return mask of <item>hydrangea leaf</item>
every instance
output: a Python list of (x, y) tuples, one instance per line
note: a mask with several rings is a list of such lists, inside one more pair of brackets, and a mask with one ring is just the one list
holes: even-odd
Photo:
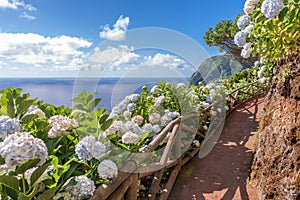
[(21, 174), (25, 173), (28, 169), (35, 167), (36, 167), (36, 166), (40, 161), (40, 159), (38, 158), (34, 158), (30, 159), (24, 162), (19, 166), (17, 167), (15, 171), (17, 174)]
[(0, 176), (0, 183), (5, 186), (14, 190), (18, 192), (19, 190), (19, 183), (18, 179), (14, 176), (10, 176), (2, 175), (4, 176)]
[(21, 101), (18, 107), (17, 108), (17, 112), (18, 114), (22, 114), (23, 112), (27, 111), (29, 107), (33, 104), (34, 100), (35, 99), (27, 99), (22, 101)]
[(30, 185), (33, 186), (44, 173), (51, 164), (51, 162), (48, 162), (46, 163), (35, 170), (32, 174), (30, 178)]

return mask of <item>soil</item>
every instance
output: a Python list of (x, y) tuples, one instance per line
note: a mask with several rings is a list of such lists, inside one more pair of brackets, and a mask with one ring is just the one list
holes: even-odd
[(200, 159), (196, 156), (186, 165), (182, 169), (169, 198), (169, 200), (260, 200), (257, 190), (249, 179), (250, 175), (254, 151), (255, 132), (258, 128), (258, 114), (262, 107), (263, 103), (264, 97), (260, 97), (260, 98), (252, 100), (240, 106), (227, 117), (222, 133), (217, 143), (212, 151), (205, 157)]
[(261, 192), (261, 196), (263, 200), (300, 200), (300, 53), (296, 52), (291, 56), (282, 60), (277, 63), (276, 76), (273, 81), (270, 91), (265, 100), (265, 105), (263, 109), (260, 123), (259, 132), (257, 139), (257, 147), (252, 168), (252, 176), (256, 183), (257, 187)]

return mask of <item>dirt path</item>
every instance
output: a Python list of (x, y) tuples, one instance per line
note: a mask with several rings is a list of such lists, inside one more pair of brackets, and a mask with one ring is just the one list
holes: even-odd
[(259, 200), (258, 195), (256, 190), (249, 181), (249, 177), (250, 173), (253, 154), (254, 134), (258, 127), (257, 116), (258, 111), (261, 110), (263, 98), (255, 99), (242, 105), (235, 111), (230, 114), (226, 120), (222, 134), (213, 150), (208, 155), (202, 159), (200, 159), (196, 156), (186, 165), (183, 168), (178, 178), (171, 194), (169, 200)]

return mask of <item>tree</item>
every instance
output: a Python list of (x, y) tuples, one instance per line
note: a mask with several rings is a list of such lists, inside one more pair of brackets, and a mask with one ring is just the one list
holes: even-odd
[(216, 28), (209, 28), (205, 34), (204, 39), (208, 46), (218, 46), (220, 52), (224, 51), (242, 64), (243, 66), (248, 67), (252, 67), (254, 63), (257, 59), (256, 57), (251, 57), (247, 59), (244, 58), (240, 55), (241, 53), (242, 48), (235, 45), (234, 42), (234, 35), (239, 31), (237, 26), (236, 23), (240, 15), (238, 15), (234, 21), (228, 20), (223, 20), (218, 23), (215, 27)]

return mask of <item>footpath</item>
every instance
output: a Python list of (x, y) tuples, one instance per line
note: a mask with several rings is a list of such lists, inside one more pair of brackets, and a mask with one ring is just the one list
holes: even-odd
[(251, 167), (255, 142), (255, 132), (258, 128), (258, 115), (260, 110), (262, 109), (264, 97), (257, 98), (259, 99), (254, 99), (241, 105), (227, 117), (222, 133), (217, 143), (214, 148), (206, 157), (199, 159), (197, 155), (187, 164), (182, 169), (177, 179), (174, 187), (168, 200), (259, 200), (258, 192), (249, 179), (251, 171)]

